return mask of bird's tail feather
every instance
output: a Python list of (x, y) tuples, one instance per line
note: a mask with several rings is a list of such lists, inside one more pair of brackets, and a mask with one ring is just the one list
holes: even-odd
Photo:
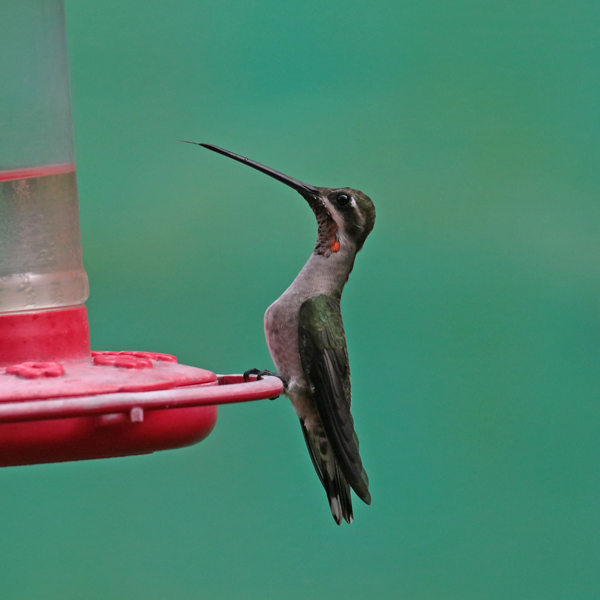
[(348, 524), (353, 522), (353, 514), (350, 487), (345, 477), (334, 458), (332, 450), (325, 436), (315, 436), (308, 431), (302, 419), (300, 419), (301, 426), (305, 441), (315, 469), (326, 492), (334, 520), (339, 526), (344, 518)]

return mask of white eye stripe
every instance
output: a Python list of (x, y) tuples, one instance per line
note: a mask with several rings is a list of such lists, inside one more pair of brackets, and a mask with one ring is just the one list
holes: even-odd
[(354, 211), (358, 216), (361, 225), (364, 225), (365, 221), (365, 217), (361, 210), (360, 210), (356, 201), (354, 197), (352, 195), (351, 197), (351, 201), (349, 205), (350, 206), (354, 209)]
[(322, 201), (324, 205), (330, 214), (332, 214), (334, 210), (335, 211), (337, 212), (337, 210), (332, 204), (329, 199), (325, 197), (326, 198), (322, 198)]

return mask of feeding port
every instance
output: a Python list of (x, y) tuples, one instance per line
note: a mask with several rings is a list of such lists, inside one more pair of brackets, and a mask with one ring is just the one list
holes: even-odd
[(83, 268), (63, 0), (7, 0), (0, 3), (0, 28), (3, 46), (0, 55), (0, 197), (0, 466), (16, 465), (140, 454), (189, 445), (205, 439), (216, 423), (218, 404), (273, 398), (283, 392), (280, 380), (270, 377), (245, 383), (240, 376), (219, 376), (204, 369), (179, 364), (174, 356), (146, 351), (91, 351), (85, 302), (89, 292), (87, 274)]

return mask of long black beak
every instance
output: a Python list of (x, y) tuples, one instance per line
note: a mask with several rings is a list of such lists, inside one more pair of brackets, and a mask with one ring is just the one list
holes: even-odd
[(186, 143), (196, 144), (247, 165), (285, 184), (294, 189), (304, 196), (309, 195), (311, 196), (318, 195), (319, 191), (316, 187), (306, 184), (275, 170), (254, 161), (221, 148), (210, 144), (190, 142), (181, 140)]

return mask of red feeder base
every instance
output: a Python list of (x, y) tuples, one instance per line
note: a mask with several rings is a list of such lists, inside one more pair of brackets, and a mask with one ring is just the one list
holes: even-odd
[[(179, 364), (174, 356), (156, 353), (130, 351), (116, 352), (90, 352), (85, 307), (0, 316), (0, 365), (7, 365), (0, 369), (0, 466), (7, 466), (121, 456), (182, 447), (199, 442), (211, 433), (217, 418), (217, 405), (276, 397), (282, 393), (283, 387), (279, 379), (271, 377), (258, 381), (243, 382), (242, 376), (217, 376), (209, 371)], [(21, 362), (10, 360), (15, 355)]]
[(146, 411), (143, 423), (133, 422), (127, 413), (115, 413), (89, 417), (79, 417), (49, 420), (0, 424), (0, 467), (135, 455), (188, 446), (201, 441), (209, 435), (216, 424), (217, 406)]

